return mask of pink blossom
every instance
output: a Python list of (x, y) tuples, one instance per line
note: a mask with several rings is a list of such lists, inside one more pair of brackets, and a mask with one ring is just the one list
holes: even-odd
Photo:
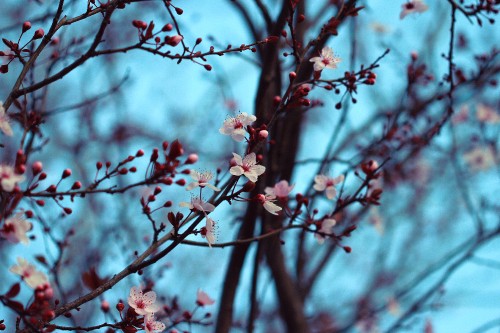
[(215, 221), (207, 216), (206, 217), (206, 226), (201, 230), (201, 234), (203, 238), (206, 238), (208, 244), (211, 248), (211, 245), (215, 243), (216, 237), (214, 231), (216, 225)]
[(493, 124), (500, 123), (500, 116), (492, 107), (482, 104), (478, 104), (476, 107), (476, 116), (477, 118), (480, 122)]
[(335, 198), (336, 194), (335, 184), (336, 185), (344, 181), (344, 175), (341, 175), (335, 178), (332, 178), (322, 174), (319, 175), (316, 175), (314, 179), (315, 183), (314, 188), (317, 191), (325, 191), (326, 189), (326, 194), (327, 198), (331, 200)]
[(18, 257), (17, 260), (18, 265), (14, 265), (9, 269), (12, 273), (20, 275), (23, 279), (31, 288), (36, 289), (37, 287), (48, 283), (48, 278), (43, 272), (37, 271), (35, 267), (29, 263), (24, 258)]
[(215, 303), (215, 301), (209, 297), (209, 295), (200, 289), (198, 289), (197, 294), (197, 298), (196, 302), (198, 305), (203, 307), (204, 306), (211, 305)]
[(2, 103), (0, 100), (0, 129), (4, 134), (8, 136), (12, 136), (13, 134), (12, 129), (10, 125), (10, 119), (6, 113)]
[(149, 313), (144, 316), (144, 328), (146, 333), (157, 333), (161, 332), (165, 330), (165, 324), (159, 321), (156, 321), (154, 313)]
[(13, 168), (7, 165), (0, 165), (0, 184), (3, 190), (7, 192), (11, 192), (13, 191), (16, 184), (24, 180), (24, 176), (15, 173)]
[(287, 198), (290, 193), (293, 189), (295, 185), (289, 185), (287, 180), (282, 180), (281, 181), (275, 184), (274, 187), (266, 187), (264, 191), (265, 191), (266, 194), (270, 195), (274, 195), (275, 197), (282, 198)]
[(257, 164), (256, 157), (256, 153), (251, 153), (247, 155), (243, 158), (239, 155), (233, 152), (234, 160), (237, 166), (233, 166), (230, 170), (230, 173), (235, 176), (239, 176), (244, 175), (251, 181), (255, 183), (258, 179), (258, 176), (262, 175), (265, 171), (266, 167)]
[(402, 5), (402, 10), (400, 14), (400, 19), (403, 19), (406, 15), (414, 13), (421, 13), (427, 11), (428, 7), (422, 0), (411, 0), (406, 3)]
[(315, 235), (319, 244), (323, 244), (325, 239), (326, 234), (327, 235), (332, 235), (332, 229), (336, 224), (336, 220), (332, 219), (324, 219), (322, 222), (321, 227)]
[(209, 203), (204, 201), (199, 197), (192, 197), (190, 202), (181, 202), (178, 206), (185, 207), (186, 207), (192, 210), (196, 210), (204, 212), (210, 212), (214, 211), (215, 207), (215, 206)]
[(314, 71), (321, 71), (325, 68), (328, 68), (333, 69), (337, 68), (337, 64), (342, 60), (340, 58), (335, 56), (332, 49), (329, 47), (324, 47), (321, 52), (321, 55), (317, 57), (312, 57), (309, 61), (314, 63), (313, 68), (314, 66)]
[(216, 187), (208, 182), (213, 178), (213, 174), (209, 171), (203, 172), (199, 172), (194, 170), (190, 170), (190, 175), (194, 181), (194, 182), (189, 183), (185, 190), (191, 190), (197, 187), (201, 187), (202, 188), (206, 186), (215, 191), (220, 191), (220, 188)]
[(468, 152), (463, 155), (464, 160), (466, 161), (472, 171), (479, 171), (486, 170), (495, 165), (495, 155), (491, 148), (487, 147), (477, 147), (472, 150)]
[(279, 212), (283, 209), (272, 202), (274, 202), (276, 197), (274, 195), (270, 195), (258, 194), (257, 199), (263, 206), (268, 212), (274, 215), (278, 215), (278, 210)]
[(13, 217), (7, 218), (4, 224), (2, 229), (0, 229), (0, 235), (8, 240), (13, 243), (17, 243), (20, 242), (24, 244), (29, 244), (29, 239), (26, 234), (32, 228), (32, 224), (25, 219), (23, 212), (17, 212)]
[(156, 298), (156, 294), (154, 291), (150, 291), (144, 294), (143, 293), (140, 287), (135, 287), (135, 286), (131, 288), (129, 297), (128, 298), (128, 303), (135, 311), (139, 315), (145, 315), (157, 312), (160, 307), (158, 304), (155, 304)]
[(236, 141), (240, 142), (244, 140), (246, 134), (246, 130), (247, 126), (256, 121), (256, 117), (253, 115), (249, 115), (244, 112), (235, 117), (231, 117), (225, 120), (222, 127), (219, 130), (220, 134), (229, 135)]

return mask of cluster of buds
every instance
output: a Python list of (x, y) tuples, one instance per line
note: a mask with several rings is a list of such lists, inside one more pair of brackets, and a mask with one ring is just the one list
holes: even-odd
[(309, 93), (311, 90), (311, 88), (309, 84), (303, 84), (299, 86), (298, 86), (291, 97), (289, 102), (287, 105), (288, 108), (293, 108), (297, 107), (302, 106), (308, 107), (311, 106), (311, 100), (307, 98), (305, 98)]
[(163, 38), (163, 42), (160, 36), (157, 35), (163, 32), (168, 32), (173, 30), (173, 25), (169, 23), (164, 25), (160, 31), (155, 33), (153, 32), (155, 25), (152, 20), (148, 25), (145, 21), (139, 20), (133, 20), (132, 23), (133, 26), (138, 29), (139, 41), (144, 42), (153, 38), (157, 47), (161, 47), (165, 45), (169, 45), (173, 47), (177, 46), (184, 38), (180, 35), (168, 36), (168, 35)]
[(49, 302), (53, 297), (54, 293), (52, 288), (47, 282), (34, 290), (34, 300), (32, 304), (25, 310), (30, 317), (29, 322), (34, 326), (41, 329), (44, 325), (46, 323), (55, 318), (55, 313)]
[(411, 61), (407, 68), (408, 83), (413, 84), (413, 83), (418, 84), (426, 85), (434, 80), (434, 75), (427, 73), (427, 68), (426, 64), (420, 64), (417, 62), (418, 58), (418, 54), (415, 52), (411, 52)]
[[(184, 149), (181, 143), (177, 139), (170, 144), (165, 140), (162, 145), (165, 162), (159, 162), (159, 151), (156, 147), (152, 153), (150, 158), (150, 162), (153, 167), (152, 178), (158, 179), (163, 183), (170, 186), (173, 182), (172, 178), (179, 172), (177, 169), (181, 164), (180, 158), (184, 153)], [(198, 160), (198, 156), (196, 154), (192, 154), (185, 160), (184, 165), (193, 164)], [(181, 186), (184, 186), (186, 182), (184, 179), (180, 179), (175, 183)], [(186, 169), (181, 172), (185, 174), (189, 174), (190, 170)]]

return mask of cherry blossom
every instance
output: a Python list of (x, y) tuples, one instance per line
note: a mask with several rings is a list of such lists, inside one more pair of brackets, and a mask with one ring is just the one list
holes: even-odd
[(321, 192), (326, 190), (326, 194), (327, 198), (331, 200), (335, 198), (336, 194), (335, 184), (336, 185), (344, 181), (344, 175), (341, 175), (335, 178), (332, 178), (322, 174), (320, 174), (315, 176), (314, 180), (315, 182), (314, 189)]
[(215, 303), (215, 301), (209, 297), (209, 295), (200, 289), (198, 289), (197, 294), (197, 298), (196, 303), (200, 306), (206, 306), (211, 305)]
[(406, 3), (402, 5), (402, 10), (400, 14), (400, 19), (402, 19), (409, 14), (416, 13), (421, 13), (427, 11), (428, 7), (422, 0), (411, 0)]
[(0, 129), (4, 134), (8, 136), (12, 136), (13, 134), (12, 129), (10, 125), (10, 119), (6, 113), (3, 104), (4, 103), (0, 101)]
[(200, 188), (208, 187), (213, 190), (216, 191), (220, 191), (220, 188), (216, 187), (208, 182), (213, 178), (213, 176), (212, 172), (208, 171), (204, 172), (199, 172), (195, 170), (191, 170), (190, 175), (194, 181), (194, 182), (189, 183), (185, 190), (191, 190), (197, 187), (202, 187)]
[(161, 306), (155, 303), (156, 299), (156, 293), (153, 291), (148, 291), (144, 295), (140, 287), (135, 287), (135, 286), (131, 288), (129, 297), (128, 298), (128, 303), (135, 311), (139, 315), (146, 315), (157, 312)]
[(323, 244), (325, 239), (325, 235), (332, 235), (332, 230), (331, 230), (336, 224), (336, 220), (332, 219), (324, 219), (322, 222), (321, 227), (315, 235), (317, 240), (319, 244)]
[(322, 71), (324, 68), (328, 68), (333, 69), (337, 68), (337, 64), (342, 60), (340, 58), (335, 56), (332, 49), (329, 47), (324, 47), (321, 52), (321, 55), (317, 57), (312, 57), (309, 61), (314, 63), (313, 68), (314, 66), (314, 71)]
[(246, 133), (246, 127), (258, 119), (253, 115), (249, 115), (244, 112), (235, 117), (231, 117), (225, 120), (222, 127), (219, 130), (220, 134), (229, 135), (236, 141), (240, 142), (244, 140)]
[(477, 118), (480, 122), (493, 124), (500, 123), (500, 116), (492, 107), (482, 104), (478, 104), (476, 107), (476, 116)]
[(178, 206), (185, 207), (186, 207), (192, 210), (196, 210), (204, 212), (210, 212), (214, 211), (215, 207), (215, 206), (209, 203), (204, 201), (199, 197), (192, 197), (190, 202), (181, 202)]
[(0, 229), (0, 235), (8, 240), (13, 243), (17, 243), (20, 242), (24, 244), (29, 244), (29, 239), (26, 234), (32, 228), (32, 224), (25, 219), (23, 212), (17, 212), (13, 217), (7, 218), (4, 224), (2, 229)]
[(268, 212), (274, 215), (278, 215), (278, 212), (282, 210), (283, 209), (272, 202), (276, 200), (274, 195), (270, 195), (258, 194), (257, 199), (263, 206)]
[(14, 265), (9, 269), (12, 273), (20, 275), (26, 283), (30, 287), (34, 289), (40, 286), (48, 283), (48, 278), (43, 272), (37, 271), (35, 267), (22, 257), (18, 257), (17, 260), (18, 265)]
[(472, 171), (478, 171), (487, 170), (495, 164), (495, 157), (494, 153), (491, 148), (485, 147), (477, 147), (472, 150), (464, 154), (463, 157), (466, 162), (469, 166)]
[(257, 165), (256, 157), (256, 153), (251, 153), (247, 155), (243, 158), (239, 155), (233, 152), (234, 160), (237, 165), (230, 168), (230, 173), (235, 176), (239, 176), (243, 175), (247, 177), (251, 181), (255, 183), (258, 179), (258, 176), (262, 175), (265, 171), (265, 167), (261, 165)]
[(216, 225), (215, 221), (207, 216), (206, 217), (206, 226), (201, 230), (201, 234), (203, 238), (206, 238), (207, 242), (211, 248), (211, 245), (215, 243), (216, 237), (214, 231)]
[(24, 180), (24, 176), (16, 174), (13, 168), (7, 165), (0, 165), (0, 184), (3, 190), (7, 192), (11, 192), (13, 191), (16, 184)]
[(268, 195), (274, 195), (275, 197), (282, 198), (287, 198), (290, 193), (293, 189), (295, 185), (289, 185), (287, 180), (282, 180), (281, 181), (275, 184), (274, 187), (266, 187), (264, 191)]
[(159, 321), (156, 321), (154, 313), (149, 313), (144, 316), (144, 328), (146, 333), (157, 333), (162, 332), (166, 329), (165, 324)]

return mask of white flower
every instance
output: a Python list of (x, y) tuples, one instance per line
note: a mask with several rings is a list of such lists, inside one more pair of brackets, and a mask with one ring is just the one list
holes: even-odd
[(402, 5), (402, 10), (400, 14), (400, 19), (403, 19), (406, 15), (414, 13), (421, 13), (427, 11), (428, 7), (422, 0), (411, 0), (406, 3)]
[(247, 126), (254, 122), (257, 118), (253, 115), (249, 115), (244, 112), (235, 117), (231, 117), (225, 120), (222, 127), (219, 130), (220, 134), (229, 135), (236, 141), (240, 142), (244, 140)]
[(24, 180), (24, 176), (15, 173), (13, 168), (7, 165), (0, 165), (0, 184), (3, 190), (7, 192), (12, 192), (16, 184)]
[(318, 175), (316, 175), (314, 179), (315, 183), (314, 188), (317, 191), (325, 191), (326, 189), (326, 195), (328, 199), (332, 200), (336, 195), (336, 190), (334, 186), (340, 183), (344, 180), (344, 175), (341, 175), (335, 178), (332, 178), (322, 174)]
[(20, 242), (24, 244), (29, 244), (29, 239), (26, 234), (32, 228), (32, 224), (25, 219), (23, 212), (17, 212), (13, 217), (7, 218), (4, 224), (2, 229), (0, 229), (0, 235), (5, 238), (11, 242), (16, 243)]
[(154, 313), (149, 313), (144, 316), (144, 328), (146, 333), (157, 333), (162, 332), (166, 329), (165, 324), (159, 321), (156, 321)]
[(262, 175), (265, 171), (265, 166), (257, 165), (256, 158), (256, 153), (251, 153), (247, 155), (242, 159), (240, 155), (233, 153), (234, 158), (236, 165), (230, 168), (230, 173), (235, 176), (245, 175), (250, 181), (255, 182), (258, 180), (258, 176)]
[(477, 147), (472, 150), (468, 152), (463, 155), (464, 160), (466, 161), (472, 171), (476, 171), (487, 170), (495, 164), (495, 157), (494, 153), (491, 148), (485, 147)]
[(211, 305), (215, 303), (215, 301), (209, 297), (209, 295), (200, 289), (198, 289), (197, 294), (197, 298), (196, 302), (198, 305), (203, 307), (204, 306)]
[(323, 244), (325, 239), (326, 234), (327, 235), (332, 235), (332, 230), (331, 230), (336, 224), (336, 220), (332, 219), (324, 219), (322, 222), (321, 227), (315, 235), (319, 244)]
[(289, 194), (292, 190), (294, 187), (294, 185), (289, 185), (287, 181), (286, 180), (282, 180), (274, 185), (274, 187), (266, 187), (264, 191), (265, 191), (266, 194), (270, 195), (274, 195), (275, 197), (282, 198), (287, 198)]
[(257, 199), (263, 206), (268, 212), (274, 215), (278, 215), (278, 210), (279, 212), (283, 209), (272, 202), (276, 200), (274, 195), (269, 195), (257, 194)]
[(476, 107), (476, 116), (479, 121), (485, 123), (489, 123), (493, 124), (500, 123), (500, 116), (492, 107), (482, 104), (478, 104)]
[(191, 190), (197, 187), (201, 187), (202, 188), (206, 186), (215, 191), (220, 191), (220, 189), (209, 183), (208, 182), (213, 178), (213, 174), (209, 171), (203, 172), (199, 172), (194, 170), (190, 170), (190, 175), (194, 181), (194, 182), (189, 183), (185, 190)]
[(337, 68), (337, 64), (342, 60), (340, 58), (335, 56), (332, 49), (329, 47), (324, 47), (321, 52), (321, 55), (318, 57), (314, 57), (309, 60), (310, 62), (314, 62), (314, 71), (321, 71), (325, 68), (328, 68), (333, 69)]
[(43, 272), (37, 271), (35, 267), (26, 261), (24, 258), (18, 257), (17, 259), (18, 265), (12, 266), (9, 270), (13, 273), (20, 275), (23, 279), (31, 288), (35, 289), (39, 286), (43, 285), (48, 282), (48, 278)]
[(144, 294), (143, 293), (140, 287), (135, 287), (135, 286), (131, 288), (130, 293), (128, 299), (128, 303), (135, 311), (139, 315), (145, 315), (157, 312), (160, 307), (158, 304), (155, 304), (156, 298), (156, 294), (154, 291), (150, 291)]
[(206, 217), (206, 226), (201, 230), (201, 234), (203, 238), (206, 238), (207, 242), (209, 244), (210, 248), (213, 243), (214, 245), (216, 239), (214, 231), (216, 225), (215, 221), (207, 216)]
[(199, 197), (192, 197), (190, 202), (181, 202), (178, 206), (190, 208), (188, 209), (192, 210), (196, 210), (204, 212), (210, 212), (214, 211), (215, 207), (215, 206), (207, 202), (205, 202)]
[(12, 129), (10, 125), (10, 119), (6, 113), (2, 103), (0, 100), (0, 129), (4, 134), (8, 136), (12, 136), (13, 134)]

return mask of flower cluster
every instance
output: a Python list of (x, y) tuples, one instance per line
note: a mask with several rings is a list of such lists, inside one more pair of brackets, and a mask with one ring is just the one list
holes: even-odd
[(161, 307), (156, 303), (156, 293), (153, 291), (151, 291), (144, 293), (140, 287), (135, 287), (135, 286), (131, 288), (130, 293), (128, 299), (128, 303), (134, 310), (138, 315), (144, 315), (144, 330), (148, 333), (162, 332), (165, 328), (165, 324), (161, 322), (156, 321), (154, 313), (158, 311)]

